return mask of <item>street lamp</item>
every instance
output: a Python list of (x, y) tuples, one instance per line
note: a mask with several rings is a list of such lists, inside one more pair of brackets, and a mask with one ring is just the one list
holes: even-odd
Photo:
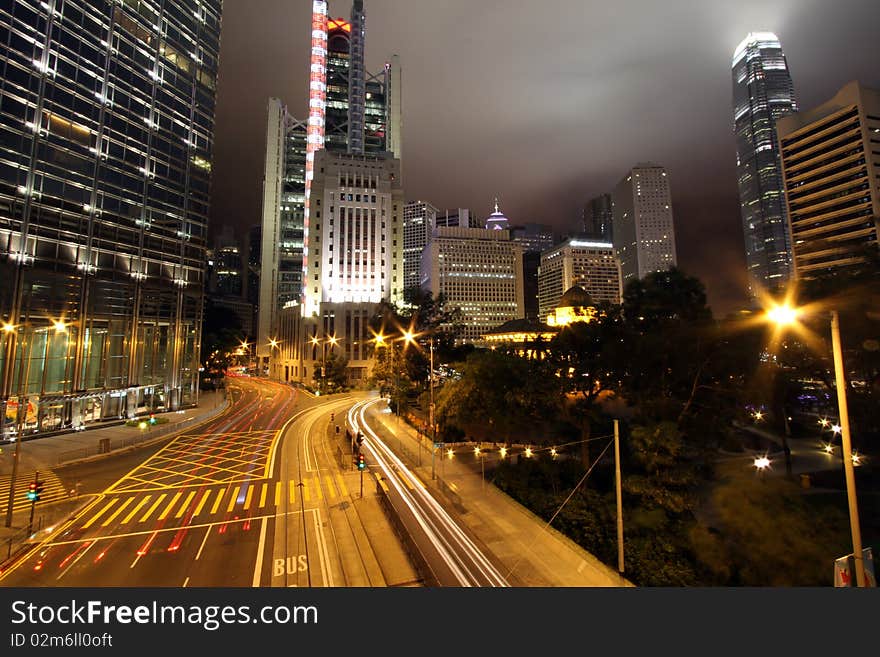
[[(839, 314), (837, 310), (831, 310), (831, 321), (832, 348), (840, 423), (832, 428), (837, 432), (838, 426), (841, 434), (842, 453), (848, 502), (857, 586), (864, 587), (866, 582), (856, 493), (849, 420), (846, 393), (845, 373), (841, 346)], [(787, 304), (773, 306), (767, 313), (767, 317), (778, 326), (785, 327), (796, 323), (801, 311)]]

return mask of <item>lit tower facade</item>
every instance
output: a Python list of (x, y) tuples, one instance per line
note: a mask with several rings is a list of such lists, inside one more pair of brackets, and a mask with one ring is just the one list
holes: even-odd
[(775, 33), (762, 32), (749, 34), (736, 49), (732, 63), (734, 124), (736, 138), (739, 193), (751, 298), (756, 298), (756, 285), (769, 291), (785, 286), (792, 273), (791, 239), (787, 221), (776, 121), (781, 117), (797, 111), (792, 80), (780, 42)]

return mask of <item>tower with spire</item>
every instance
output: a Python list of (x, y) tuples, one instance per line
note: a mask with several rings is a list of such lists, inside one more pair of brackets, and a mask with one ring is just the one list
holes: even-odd
[(494, 211), (486, 220), (485, 225), (486, 230), (507, 230), (509, 227), (509, 219), (500, 211), (499, 206), (498, 198), (495, 196)]

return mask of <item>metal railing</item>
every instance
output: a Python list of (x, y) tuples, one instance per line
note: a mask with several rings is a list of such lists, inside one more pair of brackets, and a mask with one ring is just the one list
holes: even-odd
[(164, 436), (182, 431), (195, 424), (203, 422), (214, 417), (227, 407), (228, 401), (224, 400), (206, 415), (190, 417), (181, 422), (153, 426), (147, 429), (135, 429), (138, 433), (126, 437), (110, 438), (98, 438), (97, 444), (80, 448), (64, 451), (57, 454), (55, 461), (56, 466), (73, 461), (110, 453), (142, 444), (160, 438)]

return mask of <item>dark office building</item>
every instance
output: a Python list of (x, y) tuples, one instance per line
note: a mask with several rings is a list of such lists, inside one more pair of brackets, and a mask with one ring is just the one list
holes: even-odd
[(0, 3), (0, 262), (0, 313), (3, 323), (0, 363), (3, 432), (44, 431), (152, 410), (175, 409), (196, 402), (221, 16), (221, 0), (110, 1), (102, 0), (17, 0)]

